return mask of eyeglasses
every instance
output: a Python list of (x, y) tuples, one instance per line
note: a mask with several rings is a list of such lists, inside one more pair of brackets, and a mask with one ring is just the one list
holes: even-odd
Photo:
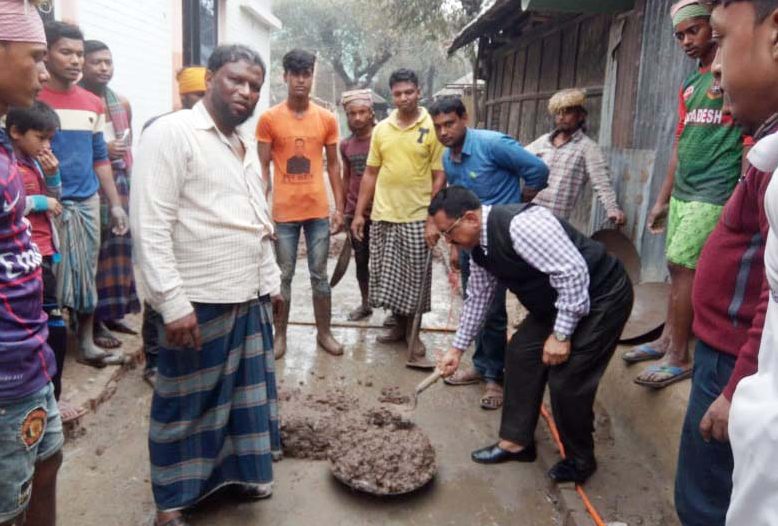
[(444, 231), (441, 232), (441, 234), (444, 238), (449, 239), (453, 231), (459, 224), (462, 220), (463, 220), (464, 216), (460, 216), (451, 226)]

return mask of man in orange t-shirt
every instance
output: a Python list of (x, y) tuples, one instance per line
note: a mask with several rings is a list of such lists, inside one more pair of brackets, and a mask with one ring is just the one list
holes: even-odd
[[(270, 182), (270, 163), (273, 162), (272, 211), (277, 233), (276, 248), (277, 261), (282, 272), (282, 295), (285, 303), (276, 313), (274, 355), (279, 358), (286, 352), (286, 333), (291, 297), (291, 284), (295, 269), (298, 245), (301, 229), (305, 235), (317, 332), (317, 343), (328, 353), (340, 356), (344, 348), (331, 334), (331, 292), (327, 275), (327, 260), (329, 253), (329, 235), (339, 231), (343, 224), (344, 203), (337, 150), (339, 141), (337, 120), (335, 114), (309, 101), (316, 56), (307, 51), (296, 49), (289, 52), (283, 57), (284, 79), (288, 88), (287, 100), (271, 108), (262, 115), (257, 126), (257, 135), (259, 155), (265, 180)], [(324, 161), (323, 151), (326, 151), (327, 172), (337, 208), (330, 222), (329, 216), (329, 204), (323, 171)]]

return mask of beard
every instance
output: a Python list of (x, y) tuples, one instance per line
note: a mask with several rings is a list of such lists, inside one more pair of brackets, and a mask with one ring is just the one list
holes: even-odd
[(211, 98), (213, 107), (223, 124), (234, 128), (246, 122), (252, 116), (255, 105), (253, 106), (244, 115), (243, 113), (237, 114), (230, 108), (230, 104), (231, 103), (215, 96)]

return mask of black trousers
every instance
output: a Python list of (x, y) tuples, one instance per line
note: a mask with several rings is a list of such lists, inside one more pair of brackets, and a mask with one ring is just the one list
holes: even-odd
[(594, 420), (593, 405), (599, 382), (614, 352), (623, 328), (629, 317), (633, 302), (633, 288), (626, 273), (607, 294), (591, 300), (590, 313), (581, 320), (572, 338), (572, 347), (569, 359), (563, 364), (551, 367), (544, 365), (542, 359), (544, 343), (553, 331), (553, 321), (541, 321), (530, 314), (521, 324), (509, 343), (505, 360), (505, 395), (500, 432), (500, 438), (528, 446), (533, 442), (546, 384), (549, 388), (553, 414), (568, 458), (583, 466), (594, 462), (593, 424)]

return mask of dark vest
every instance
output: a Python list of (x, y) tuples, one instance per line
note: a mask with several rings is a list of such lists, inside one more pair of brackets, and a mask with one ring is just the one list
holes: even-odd
[[(549, 276), (533, 267), (515, 252), (510, 235), (510, 224), (513, 218), (534, 205), (522, 203), (507, 205), (497, 205), (492, 207), (488, 217), (487, 232), (488, 246), (486, 255), (480, 246), (472, 250), (472, 257), (475, 262), (494, 276), (518, 297), (519, 301), (536, 317), (542, 320), (553, 320), (556, 315), (555, 303), (557, 299), (557, 293), (550, 283)], [(589, 295), (592, 303), (600, 296), (607, 293), (624, 278), (625, 272), (619, 261), (607, 253), (603, 245), (583, 235), (566, 221), (558, 219), (564, 230), (587, 264), (590, 276)]]

